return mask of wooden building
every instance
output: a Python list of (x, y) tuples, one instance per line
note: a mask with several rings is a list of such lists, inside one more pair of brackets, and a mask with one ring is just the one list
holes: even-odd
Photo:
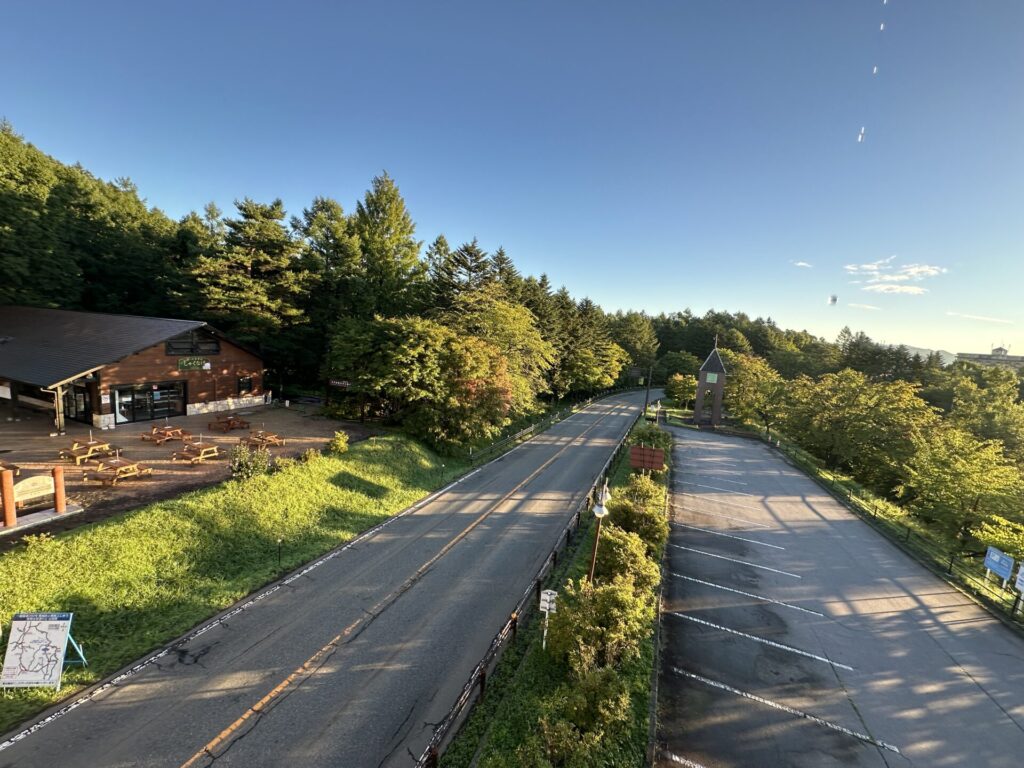
[(268, 397), (263, 388), (263, 364), (259, 354), (231, 340), (205, 322), (12, 306), (0, 306), (0, 408), (27, 407), (52, 411), (57, 432), (63, 432), (66, 418), (101, 427), (264, 404)]

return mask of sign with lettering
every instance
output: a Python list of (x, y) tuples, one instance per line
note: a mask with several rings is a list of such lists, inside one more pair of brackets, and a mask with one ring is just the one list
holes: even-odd
[(1018, 591), (1024, 592), (1024, 564), (1022, 564), (1018, 571), (1017, 577), (1015, 585)]
[(207, 359), (202, 357), (182, 357), (178, 359), (178, 370), (200, 370), (209, 369), (210, 365)]
[(39, 475), (24, 479), (14, 485), (14, 499), (16, 503), (47, 496), (54, 494), (54, 481), (52, 476), (48, 475)]
[(346, 389), (350, 387), (351, 385), (349, 381), (341, 379), (330, 379), (329, 382), (330, 386), (337, 388)]
[(988, 570), (996, 574), (1002, 579), (1007, 580), (1010, 578), (1014, 564), (1014, 559), (997, 548), (993, 546), (989, 546), (984, 561), (984, 567)]

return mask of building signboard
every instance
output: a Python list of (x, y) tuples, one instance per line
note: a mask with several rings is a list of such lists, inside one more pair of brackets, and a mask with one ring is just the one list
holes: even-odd
[(1014, 564), (1014, 559), (997, 548), (993, 546), (989, 546), (984, 561), (984, 567), (988, 570), (996, 574), (1005, 581), (1010, 578)]

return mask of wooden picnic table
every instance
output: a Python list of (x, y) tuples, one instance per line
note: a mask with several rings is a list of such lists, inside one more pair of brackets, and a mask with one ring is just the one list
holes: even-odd
[(250, 431), (250, 435), (247, 441), (251, 444), (262, 446), (284, 446), (286, 442), (284, 438), (282, 438), (276, 434), (260, 430)]
[(220, 458), (219, 446), (211, 443), (199, 442), (186, 443), (181, 451), (177, 451), (172, 454), (172, 461), (187, 461), (193, 465), (202, 463), (209, 459)]
[(142, 440), (155, 442), (158, 446), (169, 440), (179, 440), (186, 441), (191, 438), (191, 433), (186, 431), (182, 428), (169, 426), (153, 426), (149, 432), (140, 434)]
[(141, 463), (117, 457), (97, 462), (97, 469), (89, 473), (85, 478), (95, 480), (113, 486), (120, 480), (131, 477), (139, 477), (152, 474), (152, 468), (146, 466)]
[(251, 423), (232, 414), (227, 415), (217, 415), (214, 421), (208, 424), (208, 428), (226, 433), (235, 429), (248, 429)]
[(70, 448), (62, 449), (58, 452), (59, 457), (73, 461), (78, 466), (85, 462), (98, 456), (104, 456), (112, 451), (109, 441), (91, 440), (89, 441), (74, 441)]

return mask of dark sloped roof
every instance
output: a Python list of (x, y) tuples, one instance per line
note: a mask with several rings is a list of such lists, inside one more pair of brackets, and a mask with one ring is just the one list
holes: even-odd
[(69, 381), (175, 336), (204, 326), (205, 322), (124, 315), (105, 314), (14, 306), (0, 306), (0, 378), (7, 378), (41, 387), (51, 387)]
[(716, 346), (712, 351), (699, 370), (702, 372), (727, 374), (726, 369)]

